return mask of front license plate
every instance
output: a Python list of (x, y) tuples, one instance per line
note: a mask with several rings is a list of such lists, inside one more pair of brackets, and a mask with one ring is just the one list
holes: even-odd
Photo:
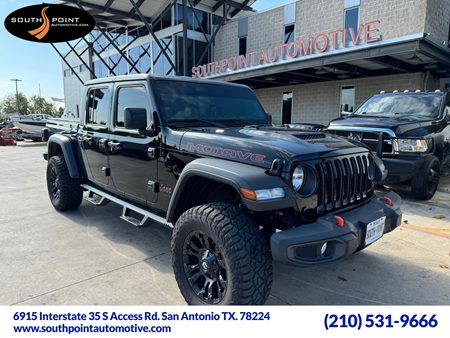
[(366, 232), (365, 245), (371, 244), (383, 236), (386, 217), (384, 216), (368, 224)]

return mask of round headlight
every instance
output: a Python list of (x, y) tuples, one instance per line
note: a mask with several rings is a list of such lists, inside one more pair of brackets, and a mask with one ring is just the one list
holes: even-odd
[(318, 185), (318, 181), (317, 176), (313, 168), (308, 165), (299, 165), (293, 170), (291, 178), (292, 185), (296, 192), (303, 198), (307, 198), (315, 193)]
[(296, 167), (292, 175), (292, 184), (295, 189), (295, 190), (299, 191), (302, 186), (304, 181), (304, 171), (302, 167), (301, 166), (297, 166), (299, 167)]

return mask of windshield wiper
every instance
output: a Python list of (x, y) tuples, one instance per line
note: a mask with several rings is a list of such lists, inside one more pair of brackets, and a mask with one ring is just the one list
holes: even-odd
[(381, 112), (364, 112), (356, 114), (352, 115), (354, 116), (360, 116), (369, 117), (386, 118), (393, 118), (393, 116), (388, 114), (390, 114), (391, 113)]
[(387, 113), (384, 112), (363, 112), (359, 114), (363, 115), (382, 115)]
[(217, 127), (222, 128), (224, 127), (224, 125), (207, 120), (194, 118), (188, 118), (184, 119), (170, 119), (168, 120), (168, 124), (190, 123), (203, 123), (208, 124), (208, 125)]

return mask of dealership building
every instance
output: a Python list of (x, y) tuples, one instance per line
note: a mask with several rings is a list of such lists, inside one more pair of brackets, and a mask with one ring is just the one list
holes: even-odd
[(62, 57), (66, 108), (74, 113), (81, 98), (82, 83), (90, 79), (124, 74), (147, 73), (158, 75), (180, 75), (242, 83), (251, 87), (276, 124), (302, 122), (327, 124), (331, 119), (338, 117), (341, 111), (352, 111), (370, 96), (381, 91), (450, 90), (450, 0), (307, 0), (289, 1), (268, 10), (256, 12), (252, 9), (253, 0), (81, 0), (66, 0), (58, 2), (80, 6), (96, 18), (96, 28), (90, 35), (75, 43), (52, 45)]

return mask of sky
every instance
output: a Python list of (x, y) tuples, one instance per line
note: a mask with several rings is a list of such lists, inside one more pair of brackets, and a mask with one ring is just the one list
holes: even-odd
[[(42, 96), (47, 99), (51, 97), (63, 98), (62, 64), (58, 55), (49, 44), (33, 42), (22, 40), (11, 35), (4, 27), (4, 20), (10, 13), (22, 7), (38, 4), (43, 2), (38, 0), (0, 0), (0, 100), (9, 94), (15, 93), (15, 83), (9, 79), (17, 78), (23, 80), (18, 83), (19, 88), (19, 92), (23, 93), (28, 97), (39, 94), (39, 84)], [(262, 10), (276, 6), (286, 2), (286, 0), (257, 0), (252, 7), (257, 10)]]

